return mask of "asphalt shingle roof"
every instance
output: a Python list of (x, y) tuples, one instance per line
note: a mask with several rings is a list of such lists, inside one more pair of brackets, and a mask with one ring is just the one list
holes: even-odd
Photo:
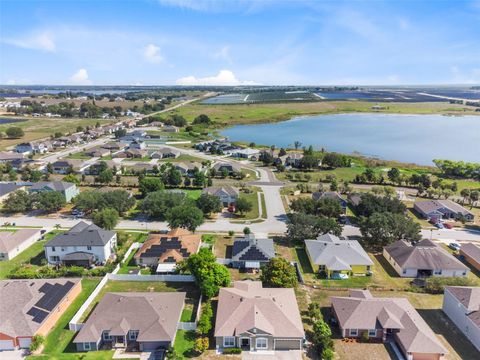
[(115, 236), (115, 232), (102, 229), (96, 225), (92, 224), (90, 225), (82, 221), (66, 232), (58, 235), (51, 240), (45, 245), (46, 247), (57, 246), (104, 246)]
[(245, 238), (239, 238), (235, 239), (233, 246), (232, 253), (232, 261), (267, 261), (275, 256), (275, 252), (273, 243), (273, 239), (263, 238), (257, 239), (254, 234), (250, 234), (245, 236)]

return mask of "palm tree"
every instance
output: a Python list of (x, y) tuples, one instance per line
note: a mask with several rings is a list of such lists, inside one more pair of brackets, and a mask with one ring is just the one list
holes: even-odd
[(57, 223), (57, 224), (54, 225), (54, 227), (57, 231), (58, 230), (61, 228), (61, 225)]
[(297, 150), (301, 147), (302, 143), (299, 141), (295, 141), (294, 144), (295, 150)]

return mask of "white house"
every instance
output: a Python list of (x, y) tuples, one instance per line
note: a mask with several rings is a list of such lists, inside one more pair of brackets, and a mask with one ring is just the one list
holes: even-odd
[(445, 313), (455, 324), (459, 329), (472, 343), (480, 352), (480, 287), (445, 286), (443, 305), (442, 308)]
[(59, 235), (54, 238), (45, 245), (45, 254), (47, 261), (51, 264), (58, 264), (84, 266), (89, 266), (96, 263), (105, 263), (106, 261), (115, 257), (115, 251), (117, 243), (117, 237), (116, 232), (105, 230), (93, 224), (90, 225), (82, 221), (66, 232)]
[(225, 207), (236, 203), (239, 196), (239, 191), (237, 188), (227, 185), (220, 187), (210, 187), (203, 189), (203, 193), (209, 194), (215, 196), (217, 196)]
[(16, 231), (0, 231), (0, 261), (4, 261), (12, 259), (26, 249), (42, 237), (41, 230), (39, 229), (20, 229)]

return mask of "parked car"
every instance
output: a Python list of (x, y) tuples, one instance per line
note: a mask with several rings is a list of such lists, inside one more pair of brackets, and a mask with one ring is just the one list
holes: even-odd
[(347, 279), (349, 278), (348, 274), (338, 273), (334, 273), (331, 277), (331, 279), (338, 280), (342, 280)]
[(441, 223), (439, 222), (433, 225), (439, 229), (444, 229), (444, 225)]
[(85, 213), (84, 212), (80, 210), (75, 208), (75, 209), (72, 210), (71, 215), (73, 215), (73, 216), (78, 218), (79, 216), (80, 218), (85, 216)]
[(454, 226), (450, 223), (443, 223), (443, 226), (448, 229), (452, 229), (453, 227)]
[(459, 251), (461, 247), (461, 245), (457, 243), (451, 242), (453, 243), (451, 243), (448, 245), (450, 249), (457, 251)]

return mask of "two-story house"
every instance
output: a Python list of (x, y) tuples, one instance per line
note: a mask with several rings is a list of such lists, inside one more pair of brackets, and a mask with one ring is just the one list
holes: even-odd
[(224, 206), (234, 205), (237, 201), (239, 196), (239, 190), (232, 186), (226, 185), (219, 187), (209, 187), (204, 189), (203, 192), (204, 193), (212, 195), (218, 197)]
[(70, 202), (73, 198), (79, 194), (79, 190), (75, 183), (66, 182), (60, 181), (53, 181), (49, 182), (40, 182), (34, 183), (31, 187), (27, 188), (30, 193), (37, 193), (54, 191), (59, 192), (65, 197), (66, 202)]

